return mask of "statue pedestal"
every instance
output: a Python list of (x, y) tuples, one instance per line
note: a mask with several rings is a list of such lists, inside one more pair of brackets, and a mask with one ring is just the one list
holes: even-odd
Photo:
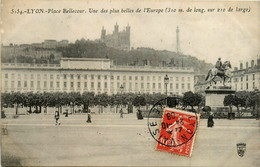
[(225, 96), (236, 93), (235, 92), (235, 90), (232, 90), (231, 87), (225, 86), (212, 86), (205, 90), (206, 95), (205, 97), (205, 101), (206, 99), (205, 105), (211, 107), (212, 111), (229, 111), (229, 107), (228, 106), (224, 106), (224, 104), (223, 104)]

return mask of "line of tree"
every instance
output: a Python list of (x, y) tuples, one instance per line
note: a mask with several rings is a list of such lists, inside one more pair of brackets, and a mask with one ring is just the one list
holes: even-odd
[(246, 91), (238, 91), (233, 95), (229, 95), (225, 96), (224, 100), (223, 102), (224, 106), (229, 106), (230, 110), (231, 113), (232, 111), (232, 106), (234, 106), (237, 108), (237, 112), (240, 118), (241, 116), (241, 110), (240, 112), (239, 108), (243, 108), (246, 109), (251, 108), (254, 113), (258, 106), (259, 107), (260, 100), (259, 91), (254, 91), (250, 92)]
[(82, 106), (83, 112), (89, 111), (89, 107), (94, 106), (98, 106), (100, 110), (98, 112), (102, 112), (104, 107), (110, 106), (111, 107), (116, 107), (116, 112), (120, 106), (127, 106), (128, 110), (132, 108), (132, 106), (136, 106), (136, 107), (153, 105), (157, 101), (165, 97), (165, 95), (159, 93), (157, 94), (138, 94), (130, 93), (116, 94), (109, 96), (105, 93), (96, 95), (92, 92), (85, 92), (81, 94), (77, 92), (65, 93), (67, 92), (41, 93), (31, 93), (33, 92), (25, 93), (15, 92), (13, 93), (2, 93), (1, 96), (2, 101), (1, 105), (6, 107), (9, 106), (14, 106), (15, 108), (16, 114), (18, 114), (18, 110), (19, 106), (28, 107), (28, 112), (32, 112), (33, 108), (38, 112), (42, 112), (43, 108), (46, 113), (48, 107), (56, 107), (59, 112), (62, 112), (62, 107), (66, 106), (70, 106), (73, 108), (72, 110), (74, 113), (74, 106)]
[[(2, 93), (1, 96), (2, 102), (0, 107), (7, 106), (14, 106), (17, 115), (19, 106), (28, 107), (28, 112), (32, 112), (33, 108), (38, 112), (41, 113), (43, 109), (46, 113), (48, 107), (56, 107), (59, 112), (62, 113), (62, 109), (64, 106), (68, 106), (72, 107), (72, 112), (74, 112), (74, 106), (82, 106), (82, 112), (88, 112), (90, 107), (95, 106), (99, 106), (99, 112), (102, 113), (104, 107), (115, 107), (117, 113), (119, 108), (123, 106), (127, 108), (130, 113), (132, 112), (134, 106), (139, 108), (142, 106), (147, 108), (148, 110), (150, 106), (155, 104), (158, 101), (167, 98), (165, 94), (158, 93), (154, 94), (141, 94), (127, 93), (110, 95), (110, 96), (105, 93), (96, 95), (92, 92), (85, 92), (81, 94), (78, 92), (74, 92), (68, 93), (64, 92), (44, 93), (31, 93), (33, 92), (25, 93), (16, 92), (12, 93)], [(203, 97), (195, 93), (189, 92), (185, 92), (183, 99), (183, 105), (192, 107), (196, 106), (200, 106), (202, 101)]]

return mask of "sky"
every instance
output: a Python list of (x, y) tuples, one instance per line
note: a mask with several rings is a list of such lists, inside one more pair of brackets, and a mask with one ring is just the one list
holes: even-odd
[[(176, 27), (179, 26), (180, 32), (180, 48), (182, 53), (196, 57), (209, 63), (215, 63), (218, 57), (222, 57), (222, 61), (230, 60), (233, 66), (237, 66), (241, 62), (256, 60), (258, 54), (260, 57), (260, 2), (218, 2), (204, 1), (200, 2), (192, 1), (177, 1), (165, 0), (161, 1), (151, 0), (131, 0), (122, 1), (116, 0), (107, 1), (103, 0), (36, 0), (2, 0), (1, 9), (1, 43), (8, 45), (9, 43), (20, 44), (40, 43), (47, 39), (61, 40), (66, 39), (71, 42), (83, 38), (93, 40), (100, 38), (102, 26), (106, 29), (107, 34), (112, 34), (115, 23), (118, 23), (120, 32), (128, 23), (131, 27), (131, 47), (148, 47), (160, 50), (176, 51)], [(12, 9), (15, 11), (19, 10), (22, 11), (29, 9), (62, 10), (61, 13), (25, 14), (12, 14)], [(132, 9), (135, 11), (139, 8), (141, 13), (99, 13), (103, 7), (109, 11), (115, 9)], [(76, 14), (66, 14), (62, 13), (63, 8), (81, 9), (86, 11), (86, 13)], [(160, 13), (155, 12), (151, 13), (144, 12), (144, 8), (158, 9), (164, 11)], [(165, 8), (176, 9), (183, 9), (184, 12), (179, 12), (165, 13)], [(197, 9), (205, 9), (204, 13), (198, 12), (194, 12), (195, 7)], [(89, 13), (90, 8), (98, 10), (98, 13)], [(241, 8), (246, 8), (251, 11), (237, 11)], [(227, 11), (228, 7), (234, 8), (232, 13)], [(225, 12), (216, 12), (218, 8), (226, 10)], [(215, 12), (207, 12), (207, 9), (215, 9)], [(188, 7), (193, 11), (187, 12)]]

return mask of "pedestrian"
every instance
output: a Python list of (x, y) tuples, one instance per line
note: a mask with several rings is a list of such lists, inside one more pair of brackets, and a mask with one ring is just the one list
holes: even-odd
[(86, 122), (89, 123), (93, 122), (91, 120), (91, 115), (89, 111), (88, 114), (88, 118)]
[(120, 118), (123, 118), (123, 111), (124, 110), (120, 109)]
[(138, 120), (142, 120), (143, 118), (141, 110), (138, 109), (136, 115), (137, 113), (137, 116)]
[(208, 123), (208, 127), (213, 127), (214, 125), (213, 116), (213, 112), (209, 112)]
[(56, 125), (60, 125), (59, 120), (60, 115), (58, 111), (55, 111), (55, 116), (54, 116), (56, 120)]
[(68, 109), (66, 109), (65, 116), (66, 117), (68, 117)]

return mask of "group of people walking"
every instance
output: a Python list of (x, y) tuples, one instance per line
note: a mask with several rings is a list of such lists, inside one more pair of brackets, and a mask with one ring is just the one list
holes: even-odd
[[(55, 111), (54, 117), (56, 121), (55, 125), (59, 125), (62, 123), (59, 122), (60, 116), (60, 115), (59, 111)], [(93, 122), (91, 120), (91, 115), (89, 111), (88, 113), (87, 116), (88, 114), (87, 121), (85, 122), (89, 123)], [(65, 116), (66, 117), (68, 117), (68, 111), (66, 111)]]

